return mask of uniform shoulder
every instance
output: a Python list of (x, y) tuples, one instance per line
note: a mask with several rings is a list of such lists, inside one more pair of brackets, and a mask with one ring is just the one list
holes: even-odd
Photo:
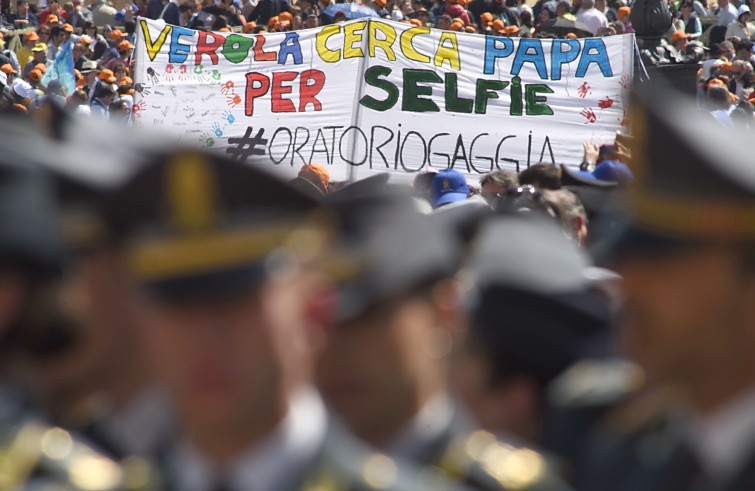
[(104, 491), (130, 489), (146, 491), (152, 489), (155, 483), (152, 478), (150, 465), (140, 459), (131, 459), (123, 463), (116, 462), (81, 440), (77, 436), (62, 428), (48, 425), (38, 420), (29, 419), (0, 428), (0, 489), (26, 489), (26, 485), (33, 482), (35, 486), (66, 489), (81, 491), (93, 490)]
[(305, 491), (367, 491), (378, 490), (401, 491), (442, 491), (461, 490), (460, 485), (444, 476), (435, 469), (419, 467), (407, 462), (395, 460), (387, 455), (371, 449), (361, 443), (344, 431), (336, 431), (327, 438), (317, 462), (308, 474), (301, 489)]
[(489, 490), (566, 490), (570, 489), (560, 477), (546, 456), (531, 448), (502, 441), (489, 432), (478, 430), (456, 436), (451, 442), (438, 466), (442, 473), (451, 478), (463, 482), (474, 489)]

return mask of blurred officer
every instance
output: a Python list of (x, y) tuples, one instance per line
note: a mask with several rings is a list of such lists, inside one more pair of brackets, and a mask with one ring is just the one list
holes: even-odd
[[(85, 400), (60, 423), (83, 433), (99, 446), (118, 458), (133, 455), (154, 457), (163, 449), (175, 428), (175, 417), (165, 394), (156, 384), (142, 346), (136, 336), (136, 316), (128, 296), (123, 268), (118, 259), (117, 247), (107, 229), (101, 207), (106, 195), (139, 165), (140, 151), (151, 141), (143, 135), (124, 135), (117, 129), (99, 124), (96, 129), (99, 145), (127, 146), (132, 149), (127, 159), (109, 151), (107, 160), (102, 158), (102, 149), (91, 140), (94, 125), (65, 118), (60, 124), (65, 132), (60, 141), (56, 159), (47, 160), (43, 165), (53, 178), (61, 215), (62, 230), (72, 258), (57, 293), (58, 316), (67, 320), (77, 339), (60, 364), (30, 366), (33, 384), (42, 397), (63, 391), (72, 384), (80, 386)], [(60, 370), (64, 361), (67, 370)]]
[(469, 326), (465, 347), (456, 370), (457, 389), (472, 414), (482, 427), (498, 435), (512, 435), (524, 441), (535, 442), (571, 459), (574, 445), (580, 442), (576, 421), (571, 420), (564, 430), (572, 430), (568, 438), (562, 438), (547, 394), (552, 382), (568, 368), (586, 356), (590, 345), (608, 334), (611, 317), (607, 300), (595, 290), (587, 275), (591, 262), (553, 220), (528, 213), (500, 216), (485, 222), (476, 240), (463, 277), (468, 284), (464, 294), (469, 313)]
[(451, 354), (460, 334), (461, 319), (454, 283), (450, 280), (458, 264), (458, 252), (453, 235), (436, 221), (413, 210), (409, 198), (395, 196), (342, 198), (337, 191), (330, 199), (339, 218), (341, 254), (354, 260), (352, 267), (341, 268), (336, 322), (317, 365), (317, 380), (328, 403), (356, 436), (396, 457), (418, 463), (427, 468), (436, 468), (476, 489), (561, 489), (541, 455), (529, 449), (497, 442), (493, 434), (477, 431), (450, 393), (448, 379)]
[(696, 112), (694, 102), (669, 103), (670, 95), (664, 91), (664, 101), (649, 97), (632, 109), (635, 144), (631, 154), (637, 187), (632, 195), (631, 223), (613, 247), (614, 262), (624, 281), (627, 314), (625, 338), (627, 353), (641, 365), (651, 385), (671, 388), (677, 403), (660, 406), (667, 411), (639, 417), (648, 408), (640, 408), (609, 421), (601, 441), (616, 444), (597, 447), (591, 475), (585, 479), (584, 489), (643, 490), (747, 490), (755, 484), (755, 359), (752, 350), (755, 345), (755, 231), (752, 218), (755, 207), (755, 175), (752, 168), (753, 138), (721, 128), (707, 115)]
[[(44, 299), (48, 287), (60, 274), (66, 263), (64, 247), (56, 224), (57, 214), (53, 200), (53, 188), (46, 175), (35, 165), (54, 154), (40, 142), (32, 149), (19, 144), (38, 131), (23, 121), (1, 120), (0, 125), (3, 153), (0, 163), (0, 330), (4, 362), (32, 353), (40, 358), (40, 363), (51, 362), (58, 350), (71, 340), (65, 336), (50, 337), (35, 330), (38, 318), (48, 316)], [(21, 401), (21, 397), (6, 390), (15, 382), (6, 376), (0, 388), (3, 394), (0, 416), (0, 490), (66, 489), (77, 490), (109, 490), (122, 489), (129, 476), (138, 480), (129, 482), (134, 489), (146, 489), (148, 470), (139, 464), (138, 474), (128, 474), (118, 465), (81, 441), (78, 437), (60, 428), (53, 427), (33, 416), (34, 412)]]
[[(261, 169), (191, 150), (163, 154), (141, 170), (113, 195), (110, 217), (113, 229), (124, 236), (124, 262), (135, 287), (134, 300), (142, 317), (138, 324), (157, 371), (170, 391), (181, 419), (181, 434), (167, 450), (164, 460), (165, 480), (171, 489), (184, 491), (205, 490), (386, 489), (426, 489), (387, 457), (368, 452), (328, 422), (325, 405), (310, 384), (313, 354), (329, 314), (330, 289), (309, 264), (327, 243), (314, 199)], [(446, 489), (442, 483), (434, 483), (430, 489)]]

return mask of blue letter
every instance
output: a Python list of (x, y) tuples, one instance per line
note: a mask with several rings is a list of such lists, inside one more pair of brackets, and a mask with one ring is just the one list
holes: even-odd
[(605, 45), (602, 39), (598, 38), (589, 38), (585, 40), (585, 45), (578, 66), (575, 76), (580, 78), (584, 77), (590, 64), (597, 63), (604, 77), (612, 77), (613, 75)]
[(180, 36), (184, 35), (193, 37), (195, 31), (183, 27), (173, 26), (171, 32), (171, 42), (169, 54), (169, 62), (180, 64), (185, 62), (188, 56), (190, 48), (190, 45), (185, 45), (180, 43)]
[[(521, 38), (519, 46), (512, 67), (511, 74), (515, 76), (519, 74), (524, 63), (533, 63), (541, 79), (547, 79), (548, 75), (541, 40), (535, 39)], [(530, 48), (535, 51), (530, 53)]]
[[(485, 74), (494, 74), (495, 63), (498, 58), (504, 58), (510, 56), (513, 52), (513, 43), (510, 38), (502, 36), (486, 36), (484, 71)], [(499, 47), (497, 43), (502, 43), (503, 47)]]
[[(286, 64), (286, 59), (289, 55), (293, 56), (294, 62), (297, 65), (302, 63), (302, 57), (301, 48), (298, 40), (299, 36), (296, 32), (287, 32), (284, 40), (280, 46), (278, 61), (279, 64)], [(288, 44), (290, 40), (291, 44)]]
[[(554, 40), (552, 45), (551, 54), (551, 80), (560, 80), (561, 78), (562, 65), (576, 60), (580, 52), (580, 44), (577, 40), (571, 39), (567, 39), (563, 40)], [(562, 49), (565, 44), (569, 48), (565, 51)]]

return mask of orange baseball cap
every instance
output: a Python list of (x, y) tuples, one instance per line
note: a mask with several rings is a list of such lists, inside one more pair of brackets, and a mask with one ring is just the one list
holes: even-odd
[(451, 22), (450, 30), (455, 31), (459, 31), (464, 29), (464, 23), (462, 20), (458, 19), (454, 19), (452, 23)]
[(509, 25), (511, 26), (506, 26), (503, 30), (504, 35), (509, 36), (519, 33), (520, 30), (518, 26), (514, 25)]
[(566, 34), (565, 38), (568, 39), (577, 39), (578, 37), (575, 33), (571, 32), (570, 32)]
[(56, 24), (60, 22), (58, 17), (54, 14), (50, 14), (47, 19), (47, 23), (48, 25), (52, 24)]
[(671, 41), (672, 43), (676, 43), (676, 42), (684, 39), (688, 39), (688, 35), (683, 31), (679, 30), (680, 31), (676, 31), (672, 34)]
[(418, 19), (414, 18), (416, 19), (412, 19), (408, 22), (411, 22), (409, 23), (415, 26), (420, 27), (422, 26), (422, 22)]
[(86, 35), (83, 35), (79, 37), (79, 42), (84, 44), (87, 45), (91, 44), (93, 41), (93, 40), (90, 36)]
[(474, 26), (470, 25), (468, 26), (466, 26), (464, 30), (468, 33), (476, 33), (477, 31), (477, 30)]
[(229, 33), (231, 32), (231, 29), (228, 27), (223, 27), (219, 29), (218, 32), (222, 32)]
[(125, 37), (123, 33), (119, 29), (115, 29), (109, 34), (109, 38), (112, 40), (117, 40), (122, 38)]
[(319, 184), (321, 188), (327, 190), (330, 177), (328, 169), (322, 164), (313, 163), (315, 164), (304, 164), (298, 174), (298, 176), (316, 184)]
[(505, 26), (504, 22), (500, 19), (496, 19), (492, 22), (492, 26), (494, 30), (498, 31), (503, 30)]
[(24, 35), (24, 39), (27, 41), (31, 41), (35, 42), (39, 41), (39, 37), (37, 33), (34, 31), (30, 31), (32, 32), (29, 32)]
[(7, 63), (0, 66), (0, 71), (1, 71), (6, 74), (17, 74), (17, 71), (13, 68), (11, 64)]
[(247, 33), (251, 33), (257, 27), (256, 22), (252, 21), (253, 22), (247, 22), (244, 28), (244, 32)]
[(44, 73), (46, 71), (47, 67), (46, 65), (42, 63), (39, 63), (34, 66), (34, 69), (38, 70), (42, 73)]
[(133, 81), (130, 77), (126, 76), (124, 76), (119, 80), (117, 85), (120, 87), (125, 86), (129, 86), (133, 85)]
[(103, 81), (107, 83), (111, 84), (116, 82), (116, 78), (112, 70), (106, 69), (102, 69), (104, 70), (101, 70), (98, 76), (99, 80)]
[(387, 1), (385, 0), (374, 0), (374, 3), (379, 6), (381, 7), (385, 7), (387, 3)]
[(623, 6), (618, 9), (616, 14), (618, 19), (622, 19), (625, 17), (629, 16), (631, 12), (631, 8), (627, 6)]
[(285, 12), (285, 11), (280, 13), (278, 17), (281, 22), (284, 21), (291, 22), (293, 19), (293, 15), (289, 12)]
[(123, 52), (128, 51), (134, 48), (134, 45), (129, 42), (130, 41), (124, 40), (117, 45), (117, 48), (119, 52)]
[(34, 69), (30, 71), (29, 78), (31, 81), (35, 81), (37, 82), (41, 80), (43, 73), (36, 69)]
[(74, 29), (72, 25), (68, 23), (64, 23), (62, 27), (65, 32), (72, 33), (74, 32)]
[(481, 14), (480, 19), (482, 25), (486, 26), (492, 23), (494, 20), (493, 14), (489, 12), (485, 12)]

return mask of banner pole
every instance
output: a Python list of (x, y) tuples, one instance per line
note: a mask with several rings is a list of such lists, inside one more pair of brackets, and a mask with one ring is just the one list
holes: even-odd
[[(364, 94), (364, 83), (365, 65), (367, 61), (369, 53), (369, 30), (372, 19), (368, 18), (366, 29), (366, 38), (363, 36), (363, 56), (360, 60), (358, 68), (358, 75), (357, 84), (353, 106), (351, 126), (361, 127), (362, 115), (362, 111), (360, 101)], [(352, 135), (349, 139), (349, 158), (350, 162), (355, 162), (356, 152), (356, 132), (352, 131)], [(355, 165), (349, 164), (348, 177), (348, 181), (354, 181), (356, 178), (357, 170)]]
[[(143, 90), (144, 78), (143, 74), (144, 60), (143, 53), (144, 37), (144, 33), (142, 32), (141, 17), (136, 17), (136, 24), (134, 44), (134, 48), (132, 54), (134, 62), (133, 79), (135, 91), (134, 92), (133, 103), (138, 104), (143, 98), (141, 91)], [(140, 119), (131, 117), (132, 125), (135, 123), (138, 124)]]

